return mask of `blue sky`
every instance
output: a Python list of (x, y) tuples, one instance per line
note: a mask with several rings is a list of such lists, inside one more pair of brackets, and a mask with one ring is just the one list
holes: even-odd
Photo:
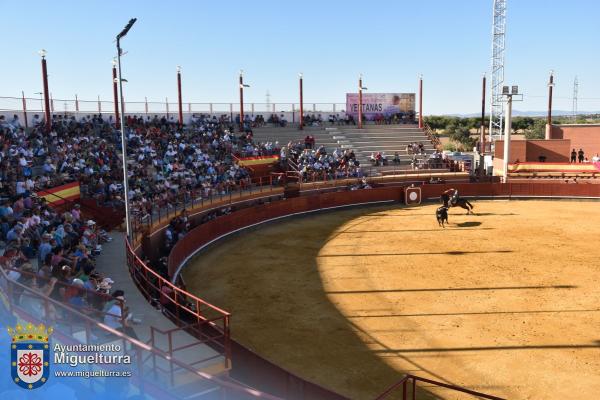
[[(76, 92), (80, 99), (111, 99), (111, 60), (115, 53), (113, 39), (132, 16), (139, 19), (122, 44), (127, 53), (123, 60), (126, 79), (125, 100), (176, 100), (175, 72), (177, 64), (183, 67), (184, 102), (237, 102), (237, 73), (241, 67), (251, 88), (244, 93), (248, 102), (264, 102), (267, 89), (273, 102), (297, 102), (297, 73), (305, 73), (305, 102), (345, 102), (345, 92), (355, 91), (358, 73), (363, 72), (366, 86), (373, 92), (416, 92), (418, 74), (424, 75), (424, 113), (429, 114), (477, 112), (480, 108), (481, 74), (490, 69), (492, 0), (354, 1), (184, 1), (10, 1), (2, 0), (4, 50), (0, 84), (2, 96), (20, 96), (21, 90), (32, 98), (42, 87), (38, 50), (47, 49), (51, 91), (55, 98), (74, 98)], [(544, 110), (546, 106), (546, 82), (550, 68), (556, 72), (555, 109), (570, 110), (574, 76), (579, 76), (579, 110), (600, 110), (600, 79), (597, 72), (600, 59), (598, 50), (600, 2), (589, 0), (555, 1), (533, 0), (508, 0), (506, 82), (519, 85), (526, 95), (525, 101), (514, 108), (521, 110)]]

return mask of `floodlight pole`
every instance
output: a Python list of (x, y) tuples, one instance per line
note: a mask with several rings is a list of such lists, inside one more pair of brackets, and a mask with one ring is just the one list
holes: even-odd
[(512, 106), (513, 94), (507, 94), (507, 105), (505, 118), (504, 147), (503, 172), (503, 183), (508, 183), (508, 172), (510, 152), (511, 127), (512, 123)]
[(121, 58), (122, 50), (120, 46), (120, 39), (124, 37), (136, 21), (136, 18), (132, 18), (123, 30), (116, 36), (118, 71), (118, 76), (121, 107), (120, 123), (122, 155), (123, 163), (123, 180), (126, 220), (127, 237), (130, 241), (132, 238), (132, 230), (130, 217), (129, 204), (128, 163), (127, 165), (127, 146), (125, 130), (126, 128), (124, 119), (125, 115), (123, 91), (122, 82), (123, 84), (122, 73)]

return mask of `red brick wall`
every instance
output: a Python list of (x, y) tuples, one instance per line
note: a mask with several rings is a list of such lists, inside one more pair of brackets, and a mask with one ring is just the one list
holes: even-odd
[[(517, 159), (521, 162), (526, 161), (526, 140), (511, 140), (510, 147), (510, 154), (509, 163), (514, 163)], [(503, 160), (504, 158), (504, 140), (499, 140), (495, 142), (495, 150), (494, 159)]]
[[(518, 160), (520, 162), (538, 162), (541, 155), (546, 156), (546, 162), (568, 162), (570, 151), (570, 140), (511, 140), (510, 158), (509, 163), (514, 163)], [(494, 160), (503, 160), (504, 144), (503, 140), (496, 140)]]
[(553, 125), (550, 134), (551, 139), (569, 139), (571, 142), (572, 148), (576, 148), (576, 150), (583, 149), (586, 156), (590, 160), (596, 153), (600, 153), (600, 125), (593, 125)]
[(532, 162), (539, 161), (539, 156), (544, 155), (546, 158), (546, 162), (569, 162), (570, 149), (571, 141), (569, 140), (527, 140), (526, 161)]

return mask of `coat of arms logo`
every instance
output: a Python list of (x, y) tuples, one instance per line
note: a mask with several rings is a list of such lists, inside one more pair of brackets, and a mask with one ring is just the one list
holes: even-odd
[(37, 326), (32, 324), (28, 324), (24, 327), (18, 323), (14, 328), (9, 327), (8, 332), (11, 337), (11, 375), (14, 382), (21, 387), (27, 389), (34, 389), (40, 387), (47, 381), (49, 376), (50, 354), (50, 349), (49, 336), (53, 333), (53, 328), (41, 324)]

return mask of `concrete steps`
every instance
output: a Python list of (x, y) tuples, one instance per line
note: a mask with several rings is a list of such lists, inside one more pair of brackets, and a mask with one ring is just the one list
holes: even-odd
[[(419, 160), (426, 158), (431, 154), (435, 152), (435, 148), (427, 138), (424, 132), (415, 125), (367, 125), (360, 129), (355, 126), (337, 125), (327, 125), (319, 127), (306, 127), (302, 132), (295, 127), (287, 127), (283, 128), (273, 127), (259, 128), (254, 131), (254, 138), (258, 141), (278, 141), (282, 146), (291, 141), (302, 141), (306, 135), (314, 136), (316, 146), (323, 146), (330, 152), (337, 148), (346, 149), (353, 149), (357, 159), (365, 167), (370, 166), (370, 157), (372, 153), (385, 152), (388, 162), (392, 163), (395, 151), (399, 153), (402, 166), (408, 166), (414, 155), (406, 153), (406, 146), (412, 143), (423, 143), (426, 155), (416, 155)], [(391, 168), (399, 168), (396, 166), (390, 165)]]

